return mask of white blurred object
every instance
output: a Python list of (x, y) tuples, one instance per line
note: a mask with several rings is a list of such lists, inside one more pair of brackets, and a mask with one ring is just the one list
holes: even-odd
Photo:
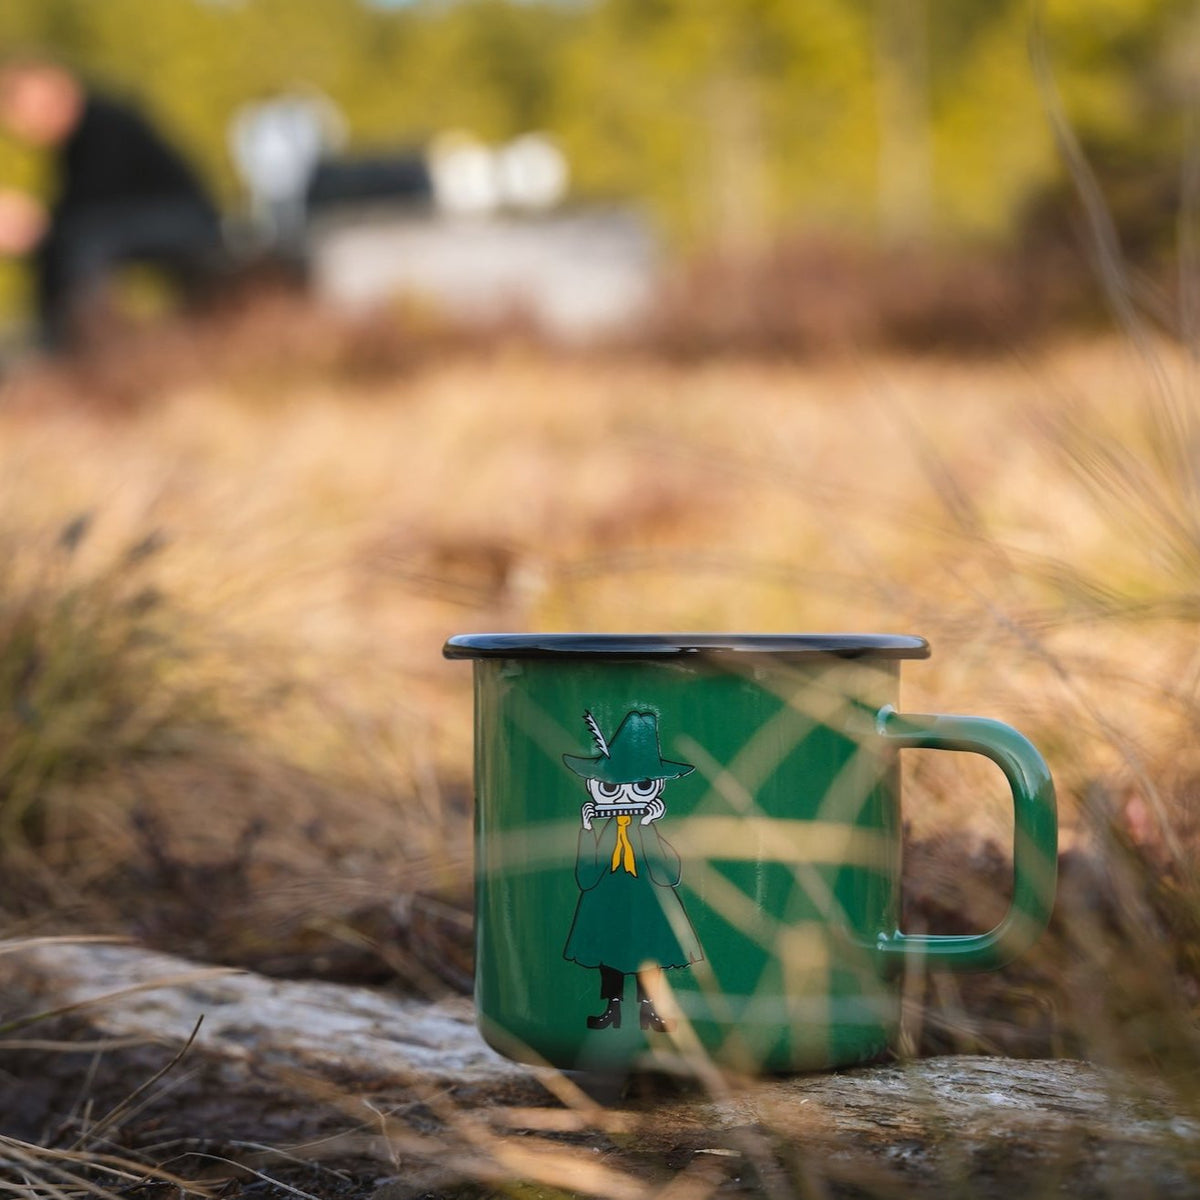
[(591, 210), (541, 216), (445, 217), (432, 220), (401, 216), (372, 220), (334, 220), (315, 224), (311, 243), (313, 282), (319, 296), (344, 310), (361, 311), (386, 304), (400, 296), (418, 297), (455, 318), (487, 322), (516, 311), (529, 315), (547, 333), (569, 342), (583, 342), (620, 332), (647, 315), (659, 270), (659, 246), (648, 224), (636, 211)]
[(485, 215), (496, 210), (502, 201), (497, 154), (469, 133), (455, 131), (438, 135), (431, 144), (428, 164), (432, 181), (435, 203), (442, 212), (458, 215)]
[(569, 180), (569, 165), (557, 144), (546, 134), (531, 131), (498, 148), (490, 147), (466, 131), (452, 131), (440, 135), (430, 144), (429, 165), (437, 207), (445, 214), (484, 216), (504, 207), (526, 211), (545, 211), (560, 203), (566, 197)]
[(236, 112), (227, 132), (232, 158), (251, 196), (253, 215), (268, 237), (277, 241), (299, 238), (304, 227), (306, 190), (320, 158), (344, 145), (346, 134), (345, 121), (335, 104), (322, 93), (312, 89), (245, 105)]
[(544, 211), (560, 203), (566, 196), (569, 179), (567, 160), (555, 142), (545, 134), (533, 132), (513, 140), (497, 152), (496, 163), (503, 201), (515, 208), (536, 211)]

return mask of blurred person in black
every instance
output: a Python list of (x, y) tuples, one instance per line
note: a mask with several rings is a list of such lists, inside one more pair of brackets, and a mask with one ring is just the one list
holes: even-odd
[(0, 125), (16, 139), (51, 152), (58, 191), (46, 210), (31, 197), (10, 189), (0, 191), (0, 254), (31, 256), (36, 278), (37, 312), (43, 344), (52, 351), (69, 347), (89, 309), (99, 301), (115, 270), (125, 263), (148, 263), (165, 272), (191, 301), (203, 296), (220, 256), (221, 234), (218, 212), (193, 169), (141, 112), (90, 89), (68, 69), (48, 58), (26, 57), (0, 62)]

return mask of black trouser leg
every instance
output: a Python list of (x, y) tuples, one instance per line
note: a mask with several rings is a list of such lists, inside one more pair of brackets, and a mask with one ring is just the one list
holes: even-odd
[(61, 257), (54, 246), (44, 245), (39, 251), (34, 260), (36, 288), (36, 304), (39, 338), (43, 349), (51, 351), (61, 350), (67, 344), (69, 333), (69, 316), (68, 309), (69, 291), (62, 267)]
[(35, 259), (38, 278), (38, 306), (43, 340), (50, 349), (61, 349), (70, 344), (81, 306), (124, 264), (149, 263), (167, 273), (189, 300), (202, 300), (207, 287), (215, 280), (222, 247), (219, 221), (206, 205), (188, 199), (149, 199), (91, 205), (81, 212), (57, 216)]
[(607, 966), (601, 964), (600, 969), (600, 998), (607, 1001), (606, 1009), (600, 1015), (587, 1017), (587, 1026), (592, 1029), (621, 1028), (621, 1011), (625, 982), (625, 974)]
[[(614, 1000), (618, 1001), (622, 1000), (625, 988), (625, 974), (605, 965), (601, 965), (599, 969), (600, 973), (600, 998), (610, 1001)], [(641, 985), (639, 979), (639, 1000), (641, 997)]]

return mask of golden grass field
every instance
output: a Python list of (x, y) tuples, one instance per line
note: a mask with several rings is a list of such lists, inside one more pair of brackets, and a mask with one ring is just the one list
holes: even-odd
[[(1147, 964), (1171, 963), (1184, 983), (1147, 994), (1141, 958), (1092, 1045), (1114, 1055), (1121, 1011), (1170, 1013), (1179, 1037), (1121, 1046), (1132, 1058), (1193, 1052), (1197, 929), (1194, 883), (1200, 647), (1194, 635), (1200, 562), (1195, 365), (1176, 347), (1111, 340), (1064, 342), (1038, 352), (991, 358), (848, 357), (804, 363), (721, 361), (683, 365), (634, 356), (562, 355), (515, 343), (364, 378), (329, 371), (159, 374), (125, 383), (120, 404), (102, 403), (78, 374), (17, 373), (0, 394), (0, 808), (10, 933), (119, 930), (197, 957), (337, 975), (331, 946), (367, 943), (411, 987), (448, 983), (445, 946), (390, 948), (358, 916), (381, 896), (450, 895), (454, 912), (470, 887), (471, 672), (440, 657), (447, 634), (484, 630), (919, 632), (933, 642), (933, 659), (906, 666), (905, 708), (990, 715), (1018, 725), (1042, 747), (1057, 777), (1067, 851), (1103, 853), (1111, 835), (1152, 869), (1167, 916), (1142, 946)], [(906, 816), (923, 865), (964, 882), (961, 848), (1009, 838), (1008, 792), (992, 766), (960, 755), (906, 755)], [(1062, 936), (1035, 962), (1033, 990), (1066, 971)], [(1022, 1003), (1002, 977), (986, 1004), (1000, 1020)], [(951, 1047), (1022, 1045), (968, 1033), (958, 1042), (942, 1022)], [(949, 836), (957, 850), (940, 864), (935, 847)], [(1109, 973), (1129, 946), (1095, 961)]]
[[(401, 843), (433, 861), (462, 851), (462, 829), (448, 829), (439, 789), (465, 784), (470, 770), (469, 668), (441, 661), (445, 636), (473, 630), (850, 630), (924, 633), (935, 656), (906, 670), (907, 708), (990, 714), (1028, 729), (1051, 757), (1071, 825), (1073, 795), (1096, 780), (1140, 793), (1153, 818), (1161, 789), (1193, 766), (1189, 739), (1200, 659), (1187, 621), (1200, 560), (1188, 486), (1155, 443), (1166, 409), (1144, 362), (1118, 341), (1063, 346), (1032, 358), (952, 361), (868, 357), (814, 365), (713, 364), (684, 367), (643, 362), (565, 359), (518, 348), (438, 364), (394, 381), (164, 383), (116, 413), (72, 392), (14, 381), (0, 410), (0, 505), (7, 591), (56, 591), (119, 575), (126, 590), (161, 592), (168, 639), (188, 656), (153, 668), (222, 709), (244, 749), (336, 784), (320, 794), (338, 838), (373, 858)], [(908, 815), (918, 833), (964, 822), (979, 833), (1003, 833), (1007, 802), (997, 789), (920, 756), (931, 790), (911, 794)], [(1181, 413), (1190, 382), (1184, 359), (1164, 346), (1156, 351)], [(85, 513), (90, 523), (74, 551), (60, 545), (62, 530)], [(224, 788), (205, 788), (203, 835), (220, 836), (209, 817)], [(122, 557), (149, 538), (154, 551), (126, 570)], [(186, 803), (170, 816), (187, 828)], [(168, 769), (195, 770), (182, 755)], [(293, 833), (307, 818), (287, 813)]]

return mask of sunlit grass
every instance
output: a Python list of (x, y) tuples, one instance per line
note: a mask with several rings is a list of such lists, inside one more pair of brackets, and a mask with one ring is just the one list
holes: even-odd
[[(1067, 847), (1095, 873), (1069, 878), (1066, 917), (1027, 965), (997, 981), (911, 980), (903, 1046), (1086, 1054), (1121, 1066), (1186, 1076), (1197, 1056), (1193, 1002), (1200, 910), (1189, 871), (1197, 830), (1195, 575), (1188, 476), (1162, 449), (1162, 407), (1124, 343), (1100, 341), (995, 361), (868, 357), (799, 365), (722, 362), (680, 367), (630, 358), (574, 359), (515, 348), (437, 364), (390, 382), (160, 384), (113, 414), (40, 383), (12, 382), (0, 407), (0, 678), (4, 683), (5, 849), (51, 847), (52, 872), (34, 875), (44, 922), (79, 923), (82, 895), (118, 897), (83, 918), (111, 929), (149, 894), (161, 898), (157, 942), (198, 954), (255, 964), (274, 948), (364, 942), (420, 991), (437, 988), (438, 942), (395, 949), (354, 922), (361, 906), (437, 891), (465, 904), (469, 885), (470, 672), (440, 659), (445, 635), (472, 630), (850, 630), (925, 634), (935, 656), (905, 668), (906, 709), (974, 713), (1011, 721), (1043, 747), (1058, 780)], [(906, 818), (916, 843), (955, 838), (936, 878), (912, 881), (936, 899), (966, 895), (961, 915), (986, 919), (1006, 870), (983, 877), (973, 852), (1009, 837), (1008, 795), (989, 765), (918, 753), (906, 757)], [(570, 1178), (568, 1160), (526, 1161), (501, 1139), (475, 1131), (462, 1171), (489, 1182), (514, 1174), (558, 1188)], [(1189, 395), (1184, 355), (1155, 345), (1168, 388)], [(643, 1185), (600, 1173), (593, 1189)], [(1195, 1108), (1194, 1088), (1180, 1085), (1180, 1111)]]
[[(349, 844), (378, 847), (380, 825), (430, 855), (456, 839), (445, 826), (444, 786), (465, 783), (470, 759), (467, 672), (439, 660), (445, 634), (472, 629), (894, 630), (929, 635), (935, 658), (905, 673), (908, 708), (986, 713), (1019, 724), (1047, 746), (1067, 799), (1094, 778), (1144, 788), (1148, 765), (1167, 760), (1178, 774), (1190, 755), (1192, 649), (1185, 578), (1146, 524), (1178, 497), (1144, 493), (1142, 521), (1078, 466), (1097, 437), (1135, 458), (1145, 425), (1139, 369), (1120, 344), (1067, 346), (1033, 361), (850, 360), (810, 367), (722, 364), (683, 369), (634, 362), (574, 363), (517, 351), (355, 390), (326, 384), (276, 393), (168, 389), (115, 419), (62, 400), (25, 401), (17, 384), (0, 414), (0, 486), (9, 556), (59, 607), (80, 588), (153, 596), (187, 654), (179, 684), (218, 710), (243, 744), (358, 793), (371, 816), (340, 830)], [(1003, 796), (963, 805), (949, 767), (923, 758), (916, 770), (934, 786), (909, 813), (918, 833), (969, 819), (988, 831), (1005, 828)], [(69, 553), (60, 540), (84, 512), (88, 535)], [(122, 566), (141, 545), (155, 546), (152, 561)], [(110, 686), (145, 685), (108, 671)], [(1183, 371), (1179, 357), (1164, 349), (1168, 370)], [(174, 647), (146, 667), (162, 670)], [(1144, 454), (1137, 469), (1158, 480)], [(161, 689), (169, 710), (180, 690)]]
[[(1033, 362), (874, 360), (801, 368), (724, 364), (682, 370), (634, 363), (574, 364), (523, 354), (432, 370), (390, 386), (290, 389), (287, 397), (191, 391), (150, 396), (139, 410), (114, 420), (59, 404), (30, 411), (15, 394), (3, 413), (3, 499), (10, 539), (45, 539), (83, 511), (93, 515), (87, 552), (112, 563), (150, 532), (164, 543), (152, 576), (185, 628), (213, 646), (209, 681), (236, 696), (281, 661), (288, 681), (313, 682), (328, 706), (309, 713), (303, 737), (267, 704), (251, 716), (256, 736), (286, 742), (290, 754), (352, 772), (380, 753), (411, 783), (429, 763), (460, 770), (465, 762), (464, 673), (439, 662), (444, 634), (466, 628), (721, 629), (912, 629), (934, 639), (935, 659), (907, 673), (908, 703), (982, 711), (1062, 728), (1067, 723), (1043, 709), (1068, 689), (1045, 655), (1095, 658), (1110, 677), (1129, 673), (1145, 700), (1136, 728), (1172, 727), (1161, 693), (1175, 690), (1188, 613), (1164, 545), (1102, 502), (1105, 488), (1080, 479), (1070, 459), (1103, 426), (1130, 455), (1144, 405), (1136, 367), (1113, 345), (1067, 347)], [(1094, 728), (1075, 729), (1063, 769), (1072, 769)]]

